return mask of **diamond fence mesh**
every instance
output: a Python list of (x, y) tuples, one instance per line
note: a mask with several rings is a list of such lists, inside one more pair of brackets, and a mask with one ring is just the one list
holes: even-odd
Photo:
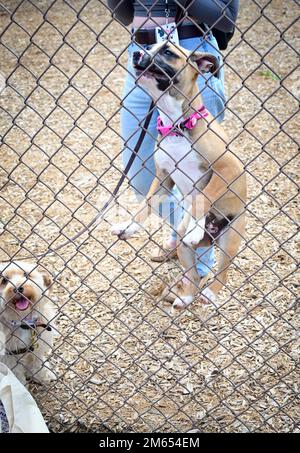
[(28, 257), (55, 276), (50, 297), (58, 314), (56, 328), (59, 333), (48, 359), (58, 379), (45, 387), (30, 382), (30, 387), (52, 431), (243, 432), (299, 432), (299, 310), (297, 306), (297, 216), (299, 124), (299, 3), (295, 1), (242, 1), (235, 35), (223, 55), (227, 98), (224, 127), (229, 137), (229, 149), (243, 162), (248, 182), (246, 238), (229, 270), (229, 279), (215, 304), (203, 305), (197, 300), (185, 310), (174, 315), (161, 295), (163, 285), (170, 285), (183, 273), (176, 259), (157, 264), (148, 258), (170, 229), (155, 216), (129, 241), (120, 241), (110, 234), (110, 225), (120, 219), (128, 219), (137, 207), (137, 199), (127, 183), (123, 185), (116, 201), (109, 206), (102, 221), (74, 240), (74, 235), (90, 224), (112, 192), (123, 172), (120, 121), (123, 86), (127, 70), (127, 50), (131, 40), (131, 30), (115, 20), (105, 1), (3, 0), (0, 4), (0, 37), (1, 230), (0, 261), (9, 262)]

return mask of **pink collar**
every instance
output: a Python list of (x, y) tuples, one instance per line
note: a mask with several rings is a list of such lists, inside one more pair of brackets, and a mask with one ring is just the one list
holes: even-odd
[(165, 136), (167, 135), (172, 136), (182, 136), (185, 129), (192, 130), (196, 125), (198, 120), (207, 117), (209, 113), (203, 104), (197, 111), (191, 114), (188, 118), (183, 120), (182, 122), (175, 126), (173, 125), (164, 126), (160, 116), (158, 117), (157, 122), (157, 129), (160, 135)]

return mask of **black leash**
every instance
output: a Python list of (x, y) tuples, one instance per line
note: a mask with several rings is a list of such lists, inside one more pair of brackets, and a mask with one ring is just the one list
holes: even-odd
[[(54, 249), (50, 249), (46, 252), (39, 255), (34, 255), (38, 258), (44, 257), (49, 254), (56, 252), (77, 239), (90, 229), (94, 224), (98, 222), (103, 215), (105, 211), (111, 203), (116, 197), (132, 165), (138, 154), (138, 152), (143, 142), (152, 117), (155, 105), (154, 101), (152, 101), (147, 114), (141, 133), (123, 173), (111, 195), (96, 216), (81, 230), (77, 234)], [(32, 259), (32, 256), (26, 256), (28, 257), (18, 258), (23, 260), (28, 259)], [(11, 260), (5, 260), (1, 262), (7, 262)]]

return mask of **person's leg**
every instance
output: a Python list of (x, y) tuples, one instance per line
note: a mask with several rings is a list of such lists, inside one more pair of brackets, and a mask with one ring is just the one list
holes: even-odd
[(207, 40), (200, 40), (200, 47), (196, 50), (211, 53), (218, 58), (220, 66), (218, 77), (216, 77), (208, 73), (198, 77), (198, 85), (203, 99), (203, 103), (214, 117), (219, 124), (223, 121), (225, 114), (225, 106), (226, 100), (224, 82), (224, 70), (222, 57), (218, 49), (218, 45), (216, 40), (211, 33)]
[[(132, 44), (129, 51), (129, 59), (127, 68), (128, 72), (126, 77), (123, 95), (123, 107), (121, 111), (121, 134), (123, 142), (122, 158), (124, 167), (126, 167), (141, 133), (141, 127), (143, 124), (151, 103), (151, 98), (144, 90), (136, 85), (132, 63), (132, 53), (140, 48), (136, 45)], [(140, 201), (145, 198), (149, 190), (155, 175), (154, 151), (157, 138), (157, 122), (158, 112), (154, 111), (145, 137), (131, 168), (128, 173), (129, 183)], [(173, 230), (175, 225), (179, 223), (181, 219), (181, 209), (176, 199), (171, 194), (169, 199), (160, 204), (158, 214), (168, 222)], [(169, 248), (172, 244), (168, 242), (164, 245)]]
[[(151, 103), (151, 97), (136, 85), (131, 60), (133, 51), (136, 50), (134, 45), (130, 45), (129, 58), (127, 69), (128, 71), (125, 81), (121, 114), (121, 134), (123, 142), (122, 158), (124, 167), (126, 167), (141, 133), (141, 127), (143, 124)], [(139, 200), (144, 198), (148, 192), (155, 174), (155, 166), (153, 157), (155, 142), (157, 134), (156, 128), (157, 116), (156, 110), (152, 116), (146, 135), (135, 159), (128, 173), (129, 183)]]

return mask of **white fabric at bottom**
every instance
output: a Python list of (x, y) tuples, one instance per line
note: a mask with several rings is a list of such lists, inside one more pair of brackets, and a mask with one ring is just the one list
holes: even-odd
[(27, 390), (19, 381), (11, 371), (4, 364), (0, 363), (0, 403), (2, 403), (2, 416), (0, 422), (0, 432), (19, 433), (49, 433), (48, 429), (40, 411), (37, 406), (35, 401)]

